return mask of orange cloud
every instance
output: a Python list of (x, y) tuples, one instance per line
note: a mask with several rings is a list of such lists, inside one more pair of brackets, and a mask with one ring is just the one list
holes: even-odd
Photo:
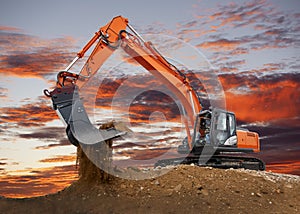
[(275, 92), (264, 92), (252, 94), (240, 95), (235, 94), (227, 92), (226, 95), (226, 100), (227, 108), (232, 111), (236, 113), (237, 118), (243, 121), (251, 122), (260, 121), (265, 121), (276, 120), (280, 118), (290, 118), (299, 115), (299, 108), (296, 104), (295, 100), (290, 100), (296, 98), (300, 95), (296, 92), (290, 92), (291, 88), (287, 88), (285, 89), (280, 89)]
[(29, 77), (34, 78), (43, 78), (46, 76), (52, 75), (58, 73), (58, 70), (63, 68), (62, 66), (67, 64), (71, 58), (71, 54), (67, 53), (56, 53), (42, 50), (37, 53), (23, 53), (11, 55), (3, 56), (0, 57), (0, 73), (7, 76)]
[(42, 126), (47, 122), (54, 121), (52, 120), (58, 119), (58, 116), (57, 116), (55, 111), (49, 106), (43, 103), (31, 103), (33, 104), (28, 104), (18, 107), (7, 107), (1, 108), (0, 124), (10, 123), (11, 124), (16, 124), (19, 126)]
[(65, 188), (70, 185), (73, 181), (77, 180), (78, 176), (77, 170), (75, 164), (73, 165), (69, 165), (51, 168), (46, 168), (40, 169), (33, 171), (26, 175), (17, 176), (1, 176), (0, 185), (0, 195), (11, 198), (21, 198), (41, 196), (49, 194), (55, 193)]
[(0, 29), (1, 50), (0, 63), (0, 74), (7, 75), (12, 75), (20, 77), (35, 77), (42, 78), (54, 74), (70, 61), (73, 54), (69, 51), (74, 47), (75, 39), (68, 37), (53, 39), (45, 39), (21, 33), (18, 32), (22, 30), (9, 27), (3, 26)]
[(236, 49), (238, 46), (242, 44), (242, 42), (238, 40), (237, 40), (219, 39), (219, 40), (207, 42), (202, 43), (197, 45), (196, 47), (200, 48), (216, 50), (221, 51), (227, 51)]
[(0, 26), (0, 31), (4, 31), (17, 32), (21, 32), (21, 29), (9, 26)]
[[(235, 112), (239, 120), (250, 122), (277, 120), (281, 118), (290, 118), (300, 116), (299, 101), (299, 97), (300, 93), (299, 89), (300, 85), (294, 75), (287, 74), (283, 77), (269, 76), (260, 79), (258, 78), (254, 78), (249, 76), (239, 77), (232, 75), (225, 75), (220, 78), (225, 91), (227, 108), (232, 111)], [(242, 87), (246, 87), (248, 89), (244, 92), (240, 91)]]
[(65, 162), (75, 162), (76, 160), (76, 156), (72, 155), (59, 155), (57, 156), (56, 156), (52, 158), (48, 158), (40, 160), (39, 162), (45, 163), (49, 163), (58, 162), (58, 163)]

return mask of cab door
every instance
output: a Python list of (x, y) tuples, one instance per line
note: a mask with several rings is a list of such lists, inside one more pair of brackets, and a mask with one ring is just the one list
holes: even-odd
[(236, 135), (236, 123), (235, 116), (233, 113), (225, 111), (220, 109), (214, 108), (212, 111), (211, 128), (210, 132), (210, 136), (211, 142), (213, 146), (223, 146), (226, 141), (229, 138)]

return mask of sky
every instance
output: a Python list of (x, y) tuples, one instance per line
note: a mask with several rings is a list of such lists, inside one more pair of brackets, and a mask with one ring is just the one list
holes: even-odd
[[(262, 152), (256, 155), (265, 161), (269, 170), (300, 175), (300, 112), (299, 108), (300, 100), (300, 59), (300, 2), (296, 0), (210, 1), (206, 0), (198, 1), (157, 1), (119, 1), (115, 0), (107, 1), (46, 1), (30, 0), (26, 1), (2, 0), (0, 10), (0, 109), (0, 195), (11, 197), (27, 197), (52, 193), (64, 188), (77, 178), (76, 167), (76, 148), (67, 141), (63, 124), (51, 107), (51, 101), (43, 95), (43, 90), (53, 87), (58, 70), (64, 69), (99, 28), (118, 15), (128, 18), (130, 23), (141, 35), (154, 34), (176, 38), (197, 49), (213, 65), (224, 92), (227, 110), (235, 112), (239, 126), (260, 133)], [(156, 144), (148, 141), (133, 145), (127, 140), (116, 146), (118, 157), (132, 155), (132, 150), (137, 150), (135, 159), (145, 154), (145, 149), (154, 148), (153, 156), (163, 150), (161, 146), (170, 147), (176, 144), (177, 131), (181, 129), (176, 103), (166, 95), (151, 91), (150, 93), (142, 95), (131, 105), (132, 121), (136, 123), (148, 119), (155, 121), (155, 117), (166, 118), (170, 123), (171, 129), (152, 123), (151, 132), (144, 126), (142, 130), (138, 126), (134, 127), (135, 131), (149, 136), (161, 143)], [(106, 105), (123, 80), (118, 74), (116, 79), (109, 79), (100, 86), (97, 96), (99, 118), (105, 118)], [(145, 81), (156, 86), (160, 83), (141, 72), (132, 79), (134, 84), (128, 86), (132, 91), (139, 88)], [(162, 51), (168, 53), (177, 46), (160, 47)], [(164, 117), (159, 113), (158, 109), (163, 109)], [(118, 64), (117, 56), (111, 62)], [(163, 129), (165, 138), (159, 136)], [(145, 105), (141, 100), (147, 101)]]

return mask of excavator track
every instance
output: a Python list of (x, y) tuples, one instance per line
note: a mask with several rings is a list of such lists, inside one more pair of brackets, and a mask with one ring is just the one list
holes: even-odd
[(217, 168), (227, 169), (232, 168), (237, 169), (242, 168), (252, 170), (261, 170), (261, 171), (265, 170), (265, 165), (263, 161), (259, 159), (254, 157), (250, 157), (222, 155), (215, 155), (211, 156), (201, 155), (202, 156), (196, 155), (188, 155), (190, 156), (180, 158), (176, 158), (160, 160), (155, 163), (155, 167), (159, 166), (164, 167), (169, 165), (190, 164), (194, 164), (198, 166), (205, 166)]

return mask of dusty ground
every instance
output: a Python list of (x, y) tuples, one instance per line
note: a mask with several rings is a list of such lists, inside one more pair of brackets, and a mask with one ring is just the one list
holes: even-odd
[[(91, 180), (81, 179), (62, 191), (55, 194), (42, 197), (23, 199), (12, 199), (0, 198), (0, 213), (300, 213), (300, 177), (296, 176), (271, 173), (242, 170), (228, 170), (205, 168), (187, 165), (185, 166), (178, 166), (162, 176), (150, 179), (137, 181), (118, 178), (111, 178), (109, 182), (105, 184), (97, 182)], [(152, 173), (145, 170), (137, 173)]]

